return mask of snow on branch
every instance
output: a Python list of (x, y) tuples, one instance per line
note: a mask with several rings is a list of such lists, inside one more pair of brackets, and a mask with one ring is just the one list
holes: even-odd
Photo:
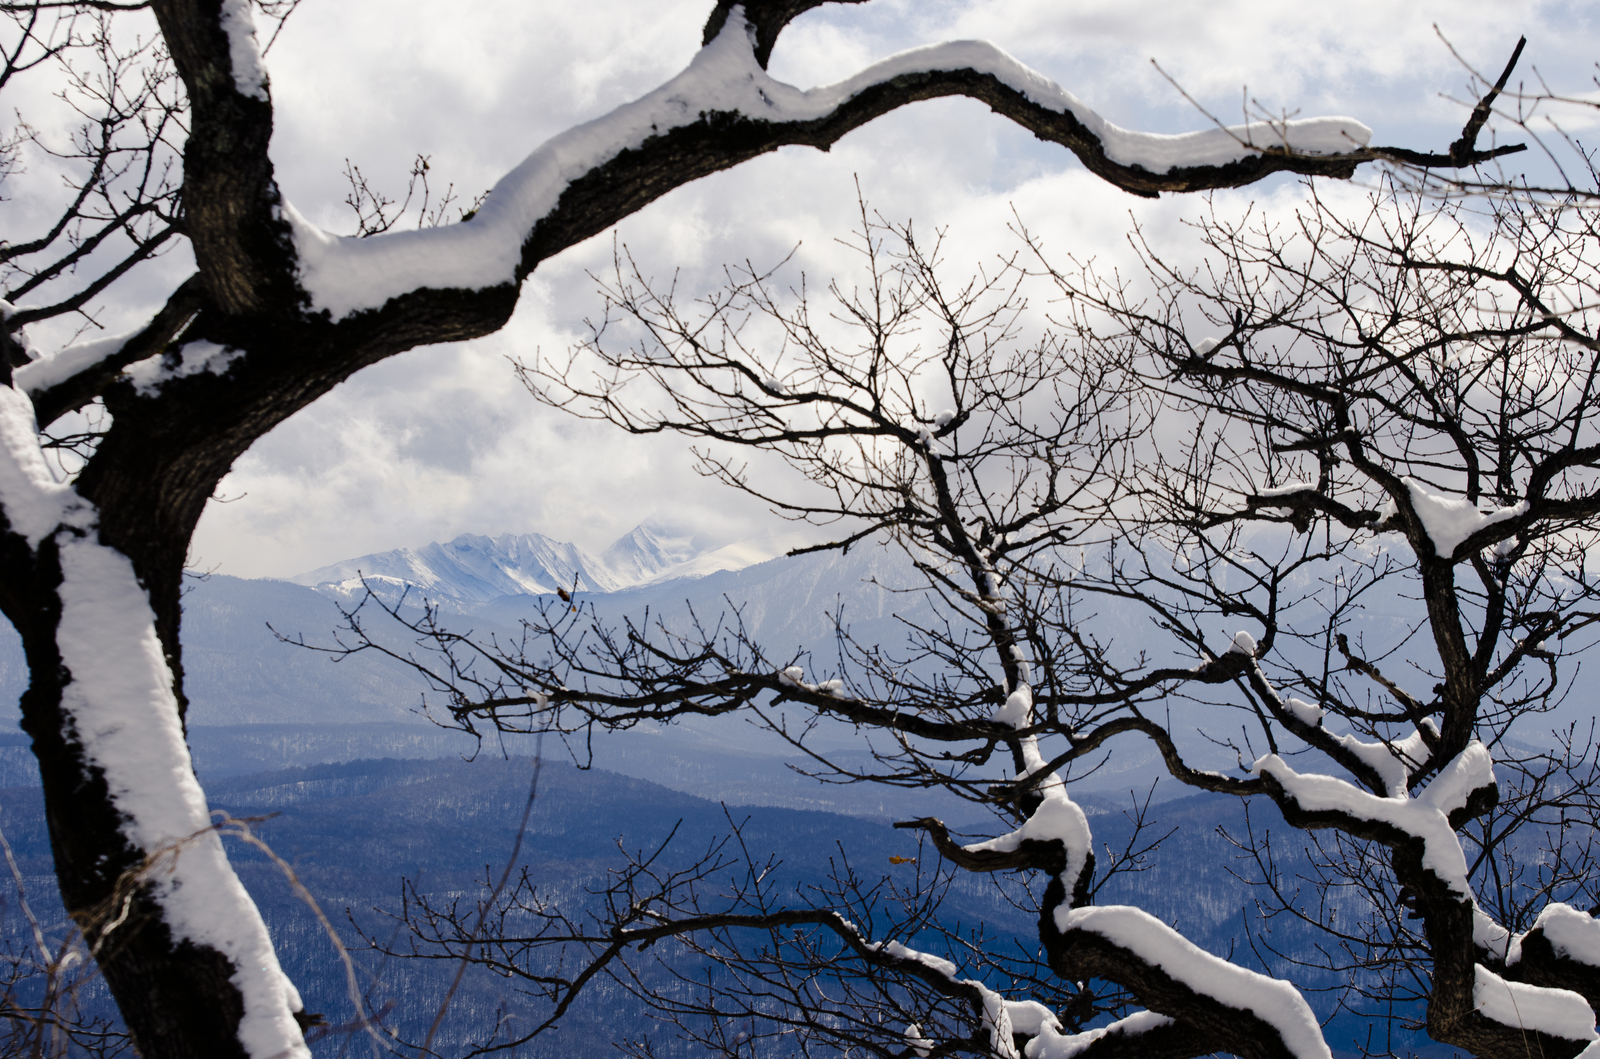
[(1508, 981), (1569, 990), (1583, 997), (1592, 1009), (1600, 1005), (1600, 920), (1565, 903), (1553, 902), (1544, 907), (1530, 929), (1524, 933), (1512, 934), (1482, 916), (1475, 924), (1474, 943), (1484, 964)]
[(31, 404), (26, 396), (13, 387), (0, 386), (0, 507), (9, 529), (25, 538), (30, 547), (36, 548), (43, 539), (64, 525), (84, 529), (92, 525), (95, 518), (93, 507), (83, 500), (70, 485), (56, 481), (44, 457)]
[(13, 370), (13, 384), (31, 397), (39, 426), (47, 426), (65, 413), (81, 408), (98, 396), (131, 365), (163, 354), (191, 323), (201, 308), (201, 286), (198, 276), (191, 276), (175, 290), (164, 305), (141, 330), (85, 341), (37, 358)]
[[(294, 1013), (304, 1009), (298, 993), (279, 965), (268, 932), (252, 900), (230, 866), (192, 766), (165, 657), (145, 591), (127, 557), (88, 538), (75, 537), (61, 543), (62, 610), (57, 639), (71, 681), (62, 691), (62, 707), (88, 761), (101, 771), (129, 842), (154, 862), (145, 881), (176, 941), (189, 941), (221, 952), (235, 968), (231, 980), (244, 1001), (238, 1037), (252, 1059), (310, 1056)], [(118, 943), (110, 927), (95, 942)]]
[[(1042, 774), (1046, 776), (1032, 789), (1040, 801), (1020, 827), (1005, 835), (964, 846), (963, 851), (969, 854), (1017, 852), (1026, 841), (1042, 842), (1061, 841), (1065, 860), (1059, 878), (1069, 899), (1074, 898), (1088, 881), (1085, 877), (1092, 868), (1092, 838), (1087, 818), (1081, 808), (1068, 796), (1065, 783), (1057, 773), (1047, 772), (1047, 764), (1040, 753), (1035, 736), (1021, 738), (1022, 754), (1027, 767), (1019, 782)], [(995, 720), (1008, 724), (1016, 731), (1033, 724), (1033, 703), (1030, 685), (1022, 684), (1008, 696), (1006, 704), (995, 715)]]
[(1404, 786), (1387, 797), (1371, 794), (1344, 780), (1329, 776), (1299, 773), (1276, 754), (1265, 755), (1252, 765), (1253, 774), (1271, 777), (1282, 790), (1285, 797), (1306, 813), (1336, 813), (1351, 820), (1377, 824), (1396, 834), (1423, 842), (1422, 865), (1461, 898), (1473, 900), (1465, 856), (1448, 815), (1465, 807), (1472, 792), (1495, 784), (1492, 759), (1482, 743), (1474, 741), (1459, 755), (1415, 798), (1407, 797)]
[(158, 392), (169, 381), (202, 373), (224, 375), (234, 362), (245, 355), (245, 351), (203, 340), (186, 343), (172, 353), (158, 354), (129, 365), (125, 370), (140, 396), (150, 396)]
[(1406, 798), (1411, 778), (1431, 760), (1430, 741), (1436, 742), (1439, 734), (1437, 726), (1431, 718), (1424, 717), (1406, 736), (1393, 740), (1363, 741), (1353, 734), (1335, 735), (1323, 726), (1326, 710), (1294, 697), (1284, 697), (1267, 677), (1256, 660), (1257, 644), (1247, 631), (1239, 631), (1228, 653), (1242, 655), (1249, 660), (1248, 678), (1252, 687), (1290, 731), (1329, 756), (1375, 790), (1381, 790), (1393, 797)]
[[(1530, 507), (1527, 501), (1485, 512), (1469, 499), (1435, 493), (1423, 483), (1409, 476), (1401, 479), (1407, 488), (1411, 508), (1439, 558), (1452, 559), (1456, 551), (1468, 538), (1486, 527), (1520, 517), (1528, 512)], [(1379, 524), (1393, 520), (1399, 514), (1393, 498), (1379, 510)]]
[(269, 80), (262, 58), (255, 26), (251, 0), (223, 0), (220, 21), (229, 41), (229, 49), (233, 80), (237, 91), (242, 95), (263, 101), (268, 100), (267, 87)]
[(1129, 906), (1102, 906), (1072, 909), (1062, 906), (1054, 911), (1055, 924), (1064, 936), (1078, 931), (1097, 935), (1194, 994), (1261, 1020), (1276, 1031), (1286, 1050), (1298, 1059), (1330, 1059), (1331, 1053), (1314, 1013), (1297, 988), (1287, 981), (1272, 979), (1206, 952), (1142, 909)]
[[(909, 948), (896, 941), (868, 944), (866, 948), (884, 953), (905, 965), (925, 969), (920, 976), (931, 981), (929, 971), (946, 979), (953, 987), (970, 992), (984, 1029), (989, 1033), (993, 1054), (1004, 1059), (1089, 1059), (1102, 1050), (1117, 1051), (1117, 1047), (1136, 1040), (1142, 1044), (1153, 1044), (1166, 1031), (1178, 1030), (1177, 1036), (1193, 1039), (1170, 1018), (1150, 1011), (1137, 1012), (1105, 1027), (1068, 1035), (1056, 1015), (1045, 1005), (1035, 1000), (1010, 1001), (978, 980), (960, 978), (955, 963)], [(932, 1042), (921, 1036), (921, 1027), (913, 1026), (906, 1031), (914, 1050), (925, 1055)], [(1018, 1052), (1014, 1041), (1017, 1035), (1033, 1038)], [(1330, 1055), (1326, 1048), (1320, 1053), (1310, 1054)]]
[[(1068, 796), (1065, 783), (1040, 755), (1035, 735), (1018, 739), (1025, 766), (1018, 784), (1032, 780), (1037, 803), (1021, 827), (1003, 836), (961, 847), (954, 859), (1020, 852), (1024, 843), (1060, 842), (1064, 864), (1046, 899), (1058, 902), (1050, 913), (1059, 937), (1045, 940), (1060, 971), (1108, 976), (1150, 1004), (1158, 1000), (1181, 1019), (1177, 1022), (1165, 1015), (1144, 1011), (1102, 1030), (1065, 1036), (1053, 1019), (1022, 1031), (1036, 1036), (1026, 1049), (1027, 1059), (1063, 1059), (1092, 1054), (1098, 1041), (1113, 1042), (1173, 1027), (1192, 1039), (1197, 1028), (1185, 1024), (1196, 1011), (1221, 1007), (1257, 1018), (1280, 1039), (1286, 1052), (1300, 1059), (1328, 1059), (1332, 1056), (1309, 1004), (1291, 983), (1272, 979), (1205, 952), (1170, 927), (1141, 910), (1126, 906), (1075, 907), (1085, 899), (1089, 874), (1093, 871), (1092, 838), (1086, 815)], [(1023, 678), (995, 717), (1019, 731), (1034, 724), (1029, 666), (1019, 658)], [(1076, 967), (1077, 960), (1095, 961), (1090, 951), (1113, 949), (1106, 967)], [(1244, 654), (1255, 649), (1247, 637), (1234, 646)]]
[[(1172, 1019), (1149, 1011), (1140, 1011), (1112, 1023), (1105, 1027), (1068, 1035), (1062, 1033), (1060, 1025), (1053, 1020), (1042, 1025), (1035, 1040), (1030, 1042), (1025, 1049), (1026, 1059), (1072, 1059), (1093, 1054), (1093, 1046), (1103, 1040), (1110, 1044), (1138, 1040), (1145, 1042), (1152, 1033), (1175, 1025)], [(1159, 1054), (1158, 1049), (1150, 1048), (1150, 1054)]]
[(1016, 107), (1041, 119), (1068, 119), (1069, 130), (1054, 135), (1098, 168), (1150, 179), (1187, 171), (1227, 171), (1226, 184), (1256, 178), (1228, 168), (1270, 154), (1280, 158), (1365, 160), (1370, 129), (1352, 118), (1336, 117), (1256, 123), (1171, 136), (1125, 130), (1104, 119), (1063, 88), (985, 41), (958, 41), (918, 48), (892, 56), (837, 84), (802, 90), (774, 79), (760, 65), (742, 6), (735, 6), (720, 30), (680, 74), (644, 97), (548, 140), (494, 187), (475, 215), (454, 226), (360, 238), (336, 236), (318, 229), (287, 203), (280, 214), (292, 229), (303, 287), (316, 311), (327, 311), (335, 321), (420, 288), (477, 290), (516, 283), (527, 267), (526, 247), (538, 223), (555, 212), (565, 192), (576, 182), (678, 130), (704, 123), (712, 115), (737, 117), (764, 129), (762, 141), (688, 175), (688, 180), (787, 143), (830, 143), (844, 132), (901, 104), (933, 95), (966, 93), (996, 105), (995, 90), (1011, 94)]
[[(1582, 996), (1569, 990), (1548, 988), (1507, 981), (1478, 963), (1475, 967), (1473, 995), (1474, 1008), (1482, 1015), (1502, 1025), (1533, 1030), (1568, 1040), (1600, 1042), (1600, 1036), (1596, 1034), (1594, 1012)], [(1586, 1048), (1580, 1055), (1587, 1057), (1600, 1056), (1600, 1043)]]
[[(54, 536), (60, 576), (56, 637), (64, 681), (60, 703), (67, 735), (102, 779), (138, 867), (128, 884), (157, 903), (174, 940), (211, 948), (225, 956), (235, 970), (230, 979), (244, 1001), (238, 1037), (252, 1058), (309, 1056), (294, 1013), (304, 1009), (299, 996), (279, 966), (269, 936), (254, 903), (230, 867), (193, 770), (171, 677), (148, 597), (127, 556), (97, 541), (98, 511), (68, 483), (56, 481), (44, 459), (31, 402), (18, 388), (0, 385), (0, 508), (9, 529), (37, 551)], [(90, 943), (118, 945), (122, 918), (109, 916), (89, 933)], [(136, 897), (124, 900), (123, 918)]]
[(31, 395), (61, 384), (76, 375), (115, 356), (137, 332), (128, 332), (118, 335), (99, 337), (71, 345), (15, 369), (13, 373), (14, 386)]
[[(1472, 944), (1482, 958), (1514, 967), (1520, 960), (1524, 940), (1531, 934), (1513, 935), (1480, 908), (1468, 878), (1468, 864), (1451, 818), (1467, 810), (1475, 793), (1495, 785), (1493, 759), (1481, 742), (1473, 741), (1415, 798), (1408, 797), (1403, 786), (1384, 796), (1371, 794), (1346, 781), (1328, 776), (1299, 773), (1273, 753), (1256, 760), (1252, 771), (1277, 781), (1286, 813), (1336, 816), (1346, 821), (1340, 827), (1358, 834), (1360, 822), (1379, 826), (1365, 836), (1393, 845), (1415, 840), (1421, 847), (1420, 866), (1444, 886), (1449, 898), (1471, 908)], [(1536, 1032), (1570, 1041), (1597, 1041), (1594, 1011), (1583, 995), (1568, 989), (1509, 981), (1478, 962), (1472, 989), (1472, 1008), (1490, 1021), (1515, 1030)], [(1575, 922), (1579, 914), (1563, 905), (1550, 905), (1535, 924), (1553, 927), (1566, 954), (1586, 963), (1600, 955), (1600, 924)]]
[(1551, 903), (1544, 908), (1527, 934), (1516, 936), (1516, 949), (1506, 954), (1507, 965), (1518, 963), (1522, 957), (1521, 942), (1536, 931), (1540, 931), (1551, 944), (1555, 956), (1580, 962), (1592, 967), (1600, 968), (1600, 920), (1563, 903)]

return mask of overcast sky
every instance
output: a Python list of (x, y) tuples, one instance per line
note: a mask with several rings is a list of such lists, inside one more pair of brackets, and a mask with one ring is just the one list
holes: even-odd
[[(587, 273), (610, 262), (610, 232), (547, 263), (527, 282), (517, 314), (501, 334), (465, 345), (418, 349), (366, 370), (268, 436), (238, 463), (198, 528), (192, 564), (242, 576), (287, 575), (365, 553), (471, 533), (540, 532), (598, 550), (649, 516), (682, 525), (717, 543), (761, 532), (771, 517), (695, 477), (682, 441), (625, 437), (538, 406), (518, 385), (505, 358), (568, 347), (601, 306)], [(1271, 111), (1354, 116), (1373, 127), (1376, 142), (1442, 150), (1459, 132), (1465, 111), (1442, 95), (1464, 96), (1467, 77), (1433, 27), (1486, 72), (1498, 72), (1520, 32), (1530, 39), (1524, 62), (1563, 88), (1588, 88), (1599, 43), (1594, 4), (1453, 0), (1323, 2), (1124, 0), (878, 0), (806, 13), (780, 39), (771, 72), (804, 88), (842, 78), (882, 55), (939, 39), (989, 38), (1124, 126), (1175, 133), (1208, 123), (1151, 65), (1152, 58), (1206, 108), (1237, 121), (1246, 93)], [(451, 183), (468, 198), (487, 188), (544, 139), (645, 92), (684, 67), (697, 47), (710, 0), (462, 0), (447, 7), (415, 0), (304, 0), (267, 57), (277, 118), (273, 154), (282, 190), (305, 216), (334, 231), (353, 231), (341, 171), (347, 158), (396, 195), (415, 154), (429, 155), (435, 186)], [(676, 191), (621, 225), (615, 234), (656, 276), (683, 269), (682, 289), (712, 283), (722, 261), (772, 263), (797, 244), (808, 275), (822, 278), (845, 263), (833, 240), (851, 227), (857, 178), (872, 206), (887, 216), (950, 228), (952, 261), (1003, 251), (1012, 208), (1059, 253), (1121, 259), (1132, 220), (1177, 240), (1198, 199), (1137, 200), (1091, 179), (1066, 151), (1039, 143), (970, 100), (920, 103), (849, 135), (829, 153), (793, 147)], [(1289, 179), (1222, 196), (1223, 208), (1291, 209), (1300, 189)], [(153, 293), (186, 273), (186, 262), (174, 256), (139, 284)]]

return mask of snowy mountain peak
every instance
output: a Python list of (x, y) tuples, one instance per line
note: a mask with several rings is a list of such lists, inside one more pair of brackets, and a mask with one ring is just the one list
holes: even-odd
[(646, 522), (617, 540), (602, 553), (601, 558), (607, 569), (624, 584), (635, 584), (650, 580), (669, 568), (693, 560), (699, 553), (690, 534), (676, 534), (657, 524)]
[(430, 599), (475, 605), (505, 596), (553, 593), (559, 589), (602, 593), (684, 577), (698, 577), (724, 570), (736, 570), (777, 557), (801, 542), (792, 534), (761, 537), (709, 550), (696, 545), (693, 536), (647, 521), (619, 539), (597, 556), (574, 544), (556, 541), (537, 533), (493, 537), (465, 533), (447, 542), (366, 555), (293, 576), (287, 580), (332, 595), (349, 597), (362, 591), (362, 579), (386, 587), (386, 596), (410, 589)]
[(434, 542), (420, 548), (404, 548), (351, 559), (289, 578), (293, 582), (344, 595), (359, 589), (361, 576), (397, 587), (413, 586), (431, 597), (446, 597), (465, 602), (483, 602), (506, 595), (550, 593), (558, 588), (605, 592), (621, 587), (597, 558), (573, 544), (555, 541), (540, 534), (506, 535), (495, 538), (466, 533), (446, 543)]

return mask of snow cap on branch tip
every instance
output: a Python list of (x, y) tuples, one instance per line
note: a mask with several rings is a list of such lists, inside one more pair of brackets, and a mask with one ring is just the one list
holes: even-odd
[(941, 429), (949, 424), (954, 419), (956, 414), (954, 410), (950, 409), (945, 409), (936, 414), (932, 420), (936, 428)]
[[(1541, 929), (1558, 958), (1567, 958), (1591, 967), (1600, 967), (1600, 920), (1565, 903), (1552, 902), (1543, 909), (1528, 933)], [(1515, 952), (1507, 954), (1506, 961), (1508, 966), (1520, 961), (1520, 942), (1525, 935), (1517, 936)]]
[(1213, 337), (1204, 338), (1193, 347), (1197, 354), (1203, 356), (1209, 354), (1221, 344), (1220, 339)]
[(1239, 653), (1254, 658), (1257, 651), (1257, 644), (1254, 638), (1249, 632), (1241, 630), (1235, 634), (1228, 653)]

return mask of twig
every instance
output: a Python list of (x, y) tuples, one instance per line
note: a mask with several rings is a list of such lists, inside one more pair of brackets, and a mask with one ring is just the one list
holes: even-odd
[(3, 849), (5, 858), (14, 880), (17, 889), (19, 905), (30, 925), (36, 945), (46, 966), (54, 965), (55, 959), (47, 947), (40, 924), (29, 906), (26, 896), (23, 878), (11, 847), (4, 834), (0, 828), (0, 849)]

